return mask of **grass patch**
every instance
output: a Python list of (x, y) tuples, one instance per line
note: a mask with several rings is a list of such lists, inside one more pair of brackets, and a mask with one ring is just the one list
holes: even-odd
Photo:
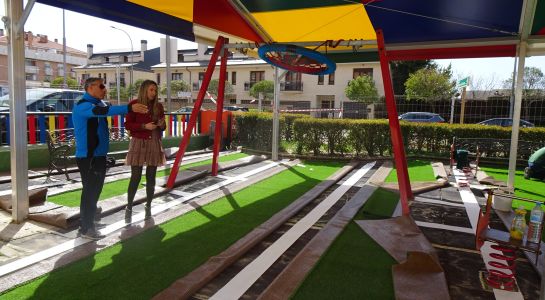
[[(99, 200), (103, 200), (122, 195), (127, 193), (127, 190), (130, 179), (122, 179), (104, 184)], [(48, 196), (48, 201), (56, 204), (71, 207), (77, 207), (80, 205), (81, 189), (79, 189), (49, 197)], [(243, 153), (236, 153), (219, 157), (219, 162), (224, 162), (236, 160), (242, 158), (249, 156)], [(183, 170), (199, 166), (212, 164), (212, 158), (207, 160), (201, 161), (181, 166), (179, 170)], [(170, 169), (171, 168), (156, 172), (156, 177), (168, 176), (170, 173)], [(141, 183), (145, 183), (145, 170), (142, 178)]]
[[(516, 170), (515, 177), (515, 195), (521, 197), (527, 198), (535, 200), (544, 201), (545, 199), (545, 182), (537, 179), (524, 179), (524, 170)], [(496, 179), (501, 180), (507, 182), (508, 178), (508, 167), (502, 168), (488, 167), (478, 166), (488, 174), (486, 175), (492, 176)], [(533, 203), (529, 203), (524, 201), (513, 200), (513, 207), (517, 208), (522, 205), (525, 209), (530, 210), (535, 206)]]
[[(391, 270), (391, 266), (398, 263), (353, 221), (351, 221), (330, 247), (292, 297), (292, 299), (395, 299)], [(366, 219), (380, 219), (389, 218), (397, 205), (399, 195), (382, 189), (377, 189), (353, 220)]]
[(206, 261), (211, 256), (218, 254), (333, 173), (344, 164), (333, 162), (305, 162), (306, 168), (296, 167), (289, 169), (238, 192), (220, 199), (161, 225), (152, 228), (139, 235), (50, 273), (1, 295), (1, 299), (149, 299), (167, 287), (175, 280), (186, 275)]
[[(434, 175), (433, 170), (429, 161), (415, 160), (408, 160), (408, 168), (409, 178), (411, 182), (422, 181), (435, 181), (436, 179)], [(395, 166), (394, 167), (384, 182), (398, 182)]]

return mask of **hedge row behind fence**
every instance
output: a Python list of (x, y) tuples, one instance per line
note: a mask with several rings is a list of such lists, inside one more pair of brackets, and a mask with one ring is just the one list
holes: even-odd
[[(298, 154), (309, 154), (318, 155), (322, 154), (337, 155), (352, 154), (358, 156), (379, 156), (392, 155), (389, 124), (387, 120), (321, 119), (317, 119), (302, 115), (282, 115), (280, 119), (280, 139), (294, 143)], [(449, 153), (453, 137), (460, 138), (487, 138), (511, 140), (511, 128), (507, 128), (469, 124), (465, 125), (437, 123), (417, 123), (401, 122), (401, 128), (406, 151), (415, 154), (444, 154)], [(236, 124), (234, 138), (234, 144), (258, 150), (271, 151), (272, 129), (272, 113), (245, 113), (236, 115)], [(530, 142), (540, 147), (545, 146), (545, 128), (521, 128), (519, 139)], [(504, 150), (499, 150), (495, 152), (488, 151), (485, 156), (494, 157), (504, 157), (509, 153)], [(523, 160), (529, 157), (518, 157)], [(507, 151), (510, 145), (506, 145)]]

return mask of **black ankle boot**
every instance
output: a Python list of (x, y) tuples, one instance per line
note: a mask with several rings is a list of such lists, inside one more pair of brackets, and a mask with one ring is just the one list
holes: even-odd
[(145, 207), (145, 218), (143, 219), (147, 220), (151, 218), (151, 204), (146, 204)]
[(128, 206), (127, 207), (125, 211), (125, 222), (127, 223), (131, 223), (132, 219), (132, 208)]

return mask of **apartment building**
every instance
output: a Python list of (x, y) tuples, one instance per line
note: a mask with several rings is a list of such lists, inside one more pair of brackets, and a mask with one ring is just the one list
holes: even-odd
[[(59, 43), (57, 39), (49, 40), (47, 35), (39, 34), (35, 35), (31, 32), (25, 32), (25, 70), (26, 84), (31, 87), (42, 86), (49, 87), (52, 80), (57, 77), (64, 76), (65, 72), (63, 62), (63, 45)], [(7, 38), (4, 34), (4, 31), (0, 29), (0, 87), (3, 89), (8, 87), (8, 56)], [(87, 60), (86, 53), (70, 47), (66, 47), (66, 70), (68, 77), (75, 78), (74, 67), (85, 64)]]
[(94, 52), (92, 43), (87, 45), (87, 62), (75, 68), (74, 69), (80, 82), (84, 82), (88, 77), (96, 77), (103, 78), (105, 83), (108, 88), (113, 88), (117, 86), (117, 77), (119, 76), (121, 88), (130, 85), (131, 67), (132, 69), (133, 83), (140, 79), (148, 79), (155, 80), (155, 75), (150, 67), (160, 62), (159, 57), (160, 47), (147, 50), (147, 41), (142, 39), (138, 50), (126, 50), (122, 49), (114, 50), (106, 50), (98, 52)]
[[(360, 103), (355, 103), (346, 98), (344, 91), (349, 81), (358, 76), (365, 75), (372, 76), (380, 96), (384, 95), (382, 76), (379, 62), (352, 62), (348, 63), (338, 63), (336, 71), (332, 75), (318, 76), (290, 72), (280, 81), (280, 99), (281, 109), (327, 109), (356, 106), (366, 110)], [(236, 53), (232, 53), (227, 62), (227, 79), (233, 87), (233, 93), (226, 95), (226, 105), (241, 105), (247, 107), (257, 107), (257, 100), (249, 95), (250, 88), (256, 83), (263, 80), (269, 80), (274, 81), (274, 67), (261, 60)], [(204, 76), (212, 50), (205, 45), (199, 45), (198, 49), (178, 50), (177, 57), (173, 57), (171, 68), (172, 80), (183, 80), (191, 85), (192, 92), (192, 99), (174, 96), (181, 107), (191, 103), (196, 97)], [(166, 63), (162, 63), (152, 66), (152, 70), (156, 73), (157, 80), (164, 84), (166, 76)], [(263, 102), (263, 109), (270, 109), (271, 101), (267, 100)], [(212, 77), (219, 78), (219, 61)], [(312, 112), (317, 116), (328, 116), (329, 112)], [(210, 101), (205, 101), (205, 105), (212, 106)]]

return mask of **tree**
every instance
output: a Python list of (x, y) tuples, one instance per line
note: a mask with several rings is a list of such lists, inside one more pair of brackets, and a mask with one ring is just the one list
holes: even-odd
[[(69, 88), (76, 89), (79, 87), (78, 83), (75, 79), (67, 77), (67, 81), (66, 82)], [(51, 86), (56, 87), (62, 87), (64, 80), (64, 78), (62, 77), (57, 77), (51, 82)]]
[(263, 93), (264, 99), (272, 100), (274, 96), (274, 82), (269, 80), (264, 80), (256, 83), (252, 86), (249, 92), (250, 96), (257, 98), (258, 98), (260, 93)]
[[(545, 94), (545, 78), (543, 72), (539, 68), (535, 67), (525, 67), (524, 71), (523, 88), (523, 96), (539, 96)], [(512, 89), (513, 76), (510, 78), (504, 81), (504, 88), (508, 89)]]
[(451, 72), (450, 68), (443, 69), (429, 68), (425, 69), (421, 69), (410, 75), (408, 79), (405, 83), (405, 94), (407, 100), (413, 100), (413, 99), (429, 101), (444, 99), (449, 99), (454, 93), (455, 82), (450, 80)]
[(345, 89), (345, 95), (351, 100), (366, 103), (372, 102), (378, 98), (378, 92), (375, 86), (373, 79), (369, 76), (358, 76), (358, 77), (350, 81), (348, 85)]
[(414, 61), (394, 61), (390, 63), (392, 78), (392, 82), (395, 95), (403, 95), (405, 92), (405, 83), (408, 78), (410, 74), (414, 73), (420, 69), (425, 68), (436, 68), (437, 66), (433, 61), (429, 60), (418, 60)]
[[(214, 79), (210, 81), (210, 82), (207, 90), (212, 94), (217, 96), (218, 95), (219, 83), (219, 79)], [(225, 82), (225, 94), (228, 94), (233, 93), (233, 88), (230, 82), (226, 81)]]
[[(128, 100), (129, 96), (129, 89), (126, 87), (120, 87), (120, 100), (123, 101)], [(113, 87), (109, 89), (109, 99), (113, 101), (113, 100), (117, 101), (117, 88), (118, 87), (114, 86)]]
[[(175, 80), (171, 81), (171, 92), (174, 96), (175, 95), (179, 92), (187, 92), (191, 90), (189, 84), (182, 80)], [(162, 86), (161, 90), (161, 94), (166, 95), (166, 84)]]

